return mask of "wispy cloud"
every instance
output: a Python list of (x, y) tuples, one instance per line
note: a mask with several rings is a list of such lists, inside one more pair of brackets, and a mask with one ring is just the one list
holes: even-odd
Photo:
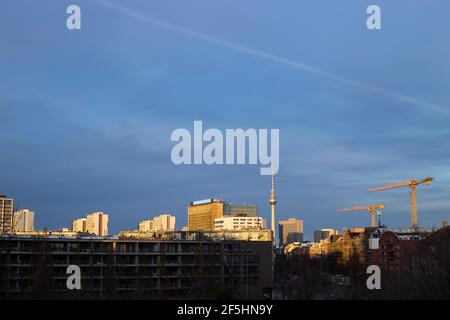
[(120, 5), (111, 2), (100, 0), (90, 0), (96, 3), (144, 22), (175, 32), (232, 50), (263, 59), (278, 63), (316, 75), (326, 79), (347, 85), (361, 90), (366, 91), (399, 101), (399, 102), (429, 110), (441, 114), (450, 115), (450, 108), (443, 106), (407, 95), (393, 92), (358, 81), (353, 80), (315, 67), (299, 61), (290, 59), (264, 51), (245, 46), (218, 38), (207, 34), (194, 31), (152, 17), (129, 9)]

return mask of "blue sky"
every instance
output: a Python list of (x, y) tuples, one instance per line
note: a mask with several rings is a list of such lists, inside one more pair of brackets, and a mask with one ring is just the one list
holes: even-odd
[[(59, 228), (69, 226), (72, 219), (100, 210), (110, 213), (110, 232), (135, 228), (137, 222), (162, 212), (173, 212), (180, 227), (186, 224), (188, 201), (218, 196), (228, 202), (257, 204), (261, 215), (269, 218), (270, 177), (259, 176), (259, 166), (174, 166), (170, 158), (170, 133), (177, 128), (193, 129), (193, 120), (202, 120), (206, 128), (280, 128), (280, 171), (276, 178), (278, 203), (277, 219), (296, 217), (304, 219), (307, 239), (316, 228), (368, 225), (370, 219), (367, 213), (337, 213), (336, 208), (383, 201), (387, 204), (382, 221), (392, 228), (410, 226), (408, 188), (368, 194), (367, 189), (386, 183), (434, 175), (433, 185), (418, 187), (419, 223), (428, 228), (450, 218), (450, 25), (448, 1), (331, 1), (260, 1), (158, 0), (112, 1), (114, 8), (97, 1), (45, 1), (5, 0), (0, 4), (0, 108), (2, 152), (0, 159), (0, 192), (14, 197), (21, 206), (36, 211), (37, 227)], [(82, 30), (66, 30), (66, 6), (77, 3), (82, 9)], [(382, 9), (382, 30), (370, 31), (366, 28), (366, 7), (377, 3)], [(321, 72), (313, 72), (228, 46), (224, 43), (310, 66)]]

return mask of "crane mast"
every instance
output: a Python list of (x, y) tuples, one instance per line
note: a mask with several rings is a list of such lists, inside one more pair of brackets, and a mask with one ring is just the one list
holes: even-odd
[(367, 190), (370, 192), (374, 192), (388, 190), (396, 188), (405, 187), (410, 187), (410, 202), (411, 214), (412, 228), (417, 229), (418, 227), (417, 201), (417, 185), (424, 184), (428, 185), (432, 183), (434, 179), (433, 177), (427, 177), (420, 180), (411, 180), (395, 183), (394, 183), (379, 187)]
[(336, 210), (342, 212), (363, 211), (368, 211), (371, 217), (371, 227), (376, 227), (376, 211), (384, 209), (385, 205), (382, 203), (378, 205), (375, 204), (369, 205), (355, 206), (350, 208), (346, 208), (338, 209)]

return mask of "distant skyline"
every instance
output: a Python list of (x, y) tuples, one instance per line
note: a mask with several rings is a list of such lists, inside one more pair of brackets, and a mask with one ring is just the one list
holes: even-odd
[(418, 214), (420, 227), (440, 226), (450, 215), (450, 28), (449, 1), (375, 1), (382, 9), (382, 30), (370, 31), (366, 28), (366, 7), (374, 1), (340, 2), (331, 0), (313, 1), (289, 0), (282, 2), (250, 0), (238, 1), (100, 1), (76, 0), (82, 11), (82, 30), (69, 31), (65, 28), (66, 8), (72, 1), (4, 0), (0, 13), (0, 139), (2, 146), (0, 161), (0, 191), (36, 213), (36, 229), (70, 227), (71, 221), (92, 212), (103, 211), (109, 214), (110, 233), (136, 228), (137, 223), (163, 212), (169, 212), (176, 216), (178, 228), (187, 224), (187, 208), (190, 201), (216, 197), (228, 202), (257, 204), (260, 215), (270, 221), (269, 195), (271, 185), (270, 176), (261, 176), (257, 165), (236, 166), (177, 166), (172, 163), (170, 133), (177, 128), (192, 128), (194, 120), (201, 120), (207, 128), (280, 128), (280, 168), (276, 177), (277, 221), (294, 217), (304, 220), (305, 238), (311, 240), (317, 229), (368, 226), (371, 218), (366, 212), (340, 213), (335, 209), (380, 202), (387, 204), (381, 221), (391, 227), (410, 227), (409, 189), (405, 188), (369, 194), (367, 189), (387, 183), (432, 176), (436, 179), (430, 186), (418, 186)]

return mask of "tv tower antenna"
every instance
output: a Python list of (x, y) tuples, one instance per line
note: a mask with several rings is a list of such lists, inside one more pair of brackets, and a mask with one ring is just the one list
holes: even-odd
[(272, 173), (272, 185), (269, 199), (269, 203), (271, 207), (271, 228), (273, 236), (273, 243), (275, 247), (276, 245), (276, 238), (275, 221), (276, 223), (275, 216), (275, 207), (277, 203), (275, 189), (274, 176)]

